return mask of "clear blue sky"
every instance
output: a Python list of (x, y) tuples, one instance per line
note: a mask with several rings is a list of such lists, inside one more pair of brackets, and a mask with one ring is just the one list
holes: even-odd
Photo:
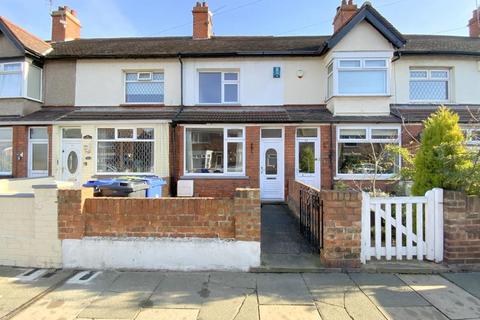
[[(214, 31), (216, 35), (323, 35), (331, 33), (333, 16), (340, 0), (209, 0), (209, 5), (214, 14)], [(83, 26), (82, 37), (157, 36), (191, 35), (192, 23), (191, 10), (196, 0), (53, 0), (53, 8), (65, 4), (76, 10)], [(403, 33), (468, 35), (467, 23), (475, 6), (475, 0), (371, 0), (372, 4), (395, 26)], [(4, 16), (44, 39), (50, 39), (50, 19), (49, 15), (50, 5), (48, 0), (0, 0), (0, 15)], [(364, 0), (355, 0), (360, 6)]]

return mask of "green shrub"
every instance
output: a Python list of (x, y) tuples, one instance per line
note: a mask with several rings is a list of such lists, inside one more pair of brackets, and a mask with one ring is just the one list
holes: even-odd
[(429, 117), (424, 123), (425, 128), (422, 134), (420, 147), (414, 159), (413, 185), (412, 192), (416, 195), (422, 195), (427, 191), (435, 187), (456, 190), (463, 190), (467, 189), (465, 182), (465, 173), (471, 171), (473, 161), (469, 160), (468, 152), (465, 146), (465, 138), (458, 123), (459, 119), (458, 115), (445, 107), (441, 107), (438, 111)]

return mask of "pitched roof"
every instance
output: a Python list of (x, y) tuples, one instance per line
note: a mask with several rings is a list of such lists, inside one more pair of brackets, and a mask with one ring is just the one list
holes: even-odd
[(295, 54), (300, 55), (304, 54), (311, 55), (319, 51), (328, 37), (322, 36), (288, 37), (258, 36), (220, 36), (205, 40), (194, 40), (190, 37), (158, 37), (136, 38), (112, 38), (90, 39), (81, 39), (53, 44), (54, 51), (47, 56), (51, 58), (62, 58), (67, 57), (90, 58), (131, 57), (174, 57), (180, 54), (184, 56), (198, 56), (207, 55), (211, 56), (262, 55)]
[(404, 35), (407, 41), (405, 46), (399, 50), (402, 54), (447, 54), (480, 55), (480, 38), (453, 36), (431, 35)]
[(8, 36), (16, 45), (21, 47), (19, 49), (41, 56), (45, 55), (51, 48), (50, 44), (42, 40), (19, 26), (13, 23), (4, 17), (0, 16), (0, 30)]
[(176, 116), (175, 121), (181, 123), (287, 123), (292, 121), (284, 107), (280, 106), (263, 106), (247, 107), (244, 106), (240, 107), (184, 107), (180, 113)]
[[(417, 123), (421, 122), (426, 119), (439, 108), (438, 104), (414, 104), (416, 105), (408, 104), (395, 104), (391, 106), (392, 114), (396, 115), (406, 123)], [(449, 108), (453, 111), (459, 115), (460, 121), (462, 123), (480, 123), (480, 105), (471, 105), (457, 104), (453, 105), (445, 104), (445, 106)]]
[(367, 21), (380, 33), (397, 48), (402, 48), (406, 41), (400, 32), (387, 20), (376, 10), (372, 7), (370, 3), (365, 2), (355, 15), (352, 16), (349, 21), (344, 24), (341, 28), (330, 37), (326, 42), (325, 50), (332, 48), (337, 44), (355, 27), (362, 21)]

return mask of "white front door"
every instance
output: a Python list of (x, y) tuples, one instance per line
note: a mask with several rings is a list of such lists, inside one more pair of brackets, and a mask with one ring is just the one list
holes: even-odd
[(298, 128), (296, 131), (295, 163), (295, 176), (296, 180), (320, 190), (320, 136), (317, 128)]
[(262, 134), (260, 146), (260, 191), (261, 199), (265, 201), (284, 201), (284, 154), (283, 129), (262, 129)]
[(64, 140), (62, 143), (62, 180), (67, 181), (78, 182), (80, 178), (81, 162), (81, 147), (82, 149), (81, 141)]
[(63, 181), (80, 182), (81, 174), (82, 153), (81, 130), (80, 128), (62, 128), (62, 163), (61, 168)]
[(48, 132), (46, 127), (29, 127), (28, 160), (28, 177), (35, 177), (48, 176), (48, 165), (49, 153), (48, 136)]

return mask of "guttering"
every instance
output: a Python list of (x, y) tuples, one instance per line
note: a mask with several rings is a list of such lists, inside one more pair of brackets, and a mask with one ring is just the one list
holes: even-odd
[(397, 51), (396, 55), (440, 55), (461, 56), (480, 56), (480, 50), (479, 52), (459, 51), (449, 51), (443, 50), (435, 51), (429, 50), (419, 51), (407, 50), (403, 50), (401, 51)]

